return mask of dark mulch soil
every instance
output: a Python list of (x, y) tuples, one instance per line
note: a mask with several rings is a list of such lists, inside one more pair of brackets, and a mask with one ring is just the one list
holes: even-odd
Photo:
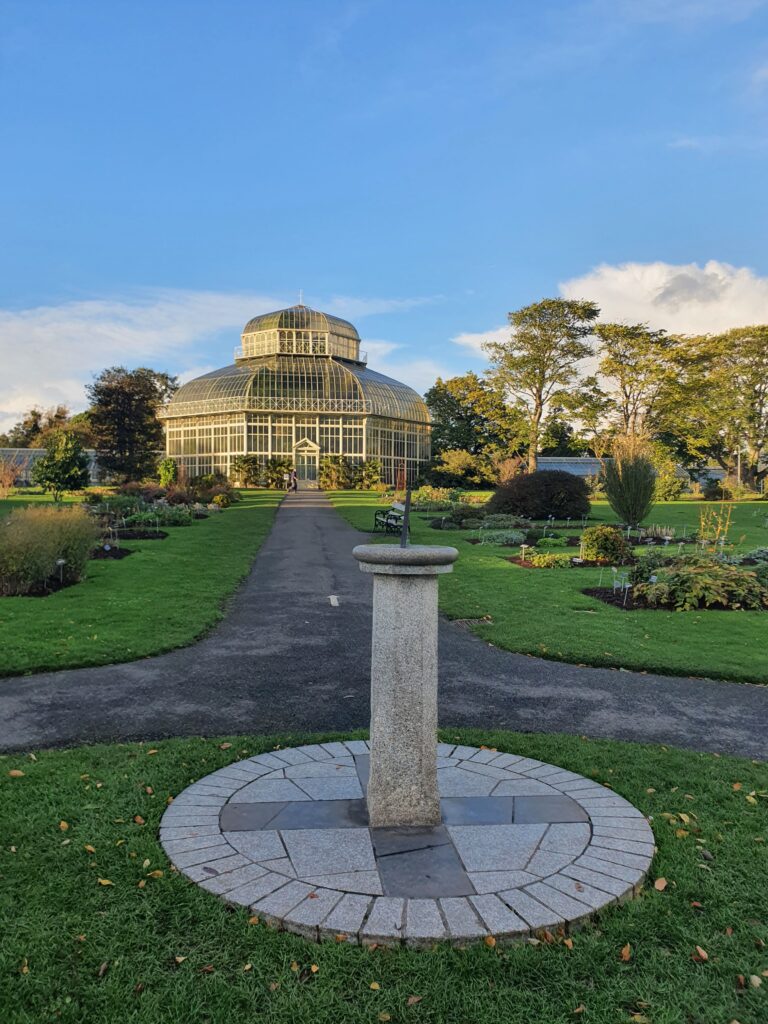
[(61, 582), (57, 579), (51, 578), (41, 585), (31, 590), (27, 593), (23, 595), (0, 595), (0, 597), (26, 597), (41, 598), (49, 596), (54, 593), (74, 585), (79, 581), (67, 581)]
[[(647, 605), (634, 600), (632, 589), (627, 594), (625, 605), (623, 591), (610, 588), (586, 588), (581, 591), (586, 595), (596, 598), (607, 604), (625, 611), (663, 611), (668, 612), (677, 610), (672, 608)], [(728, 612), (742, 611), (746, 609), (734, 609), (713, 605), (706, 608), (692, 609), (693, 611), (700, 610)]]
[(102, 560), (108, 559), (119, 560), (129, 556), (134, 552), (132, 550), (109, 545), (105, 546), (100, 546), (94, 549), (90, 557), (93, 559)]
[(152, 529), (119, 528), (114, 532), (119, 539), (124, 540), (161, 540), (167, 538), (168, 534), (162, 530), (157, 531)]

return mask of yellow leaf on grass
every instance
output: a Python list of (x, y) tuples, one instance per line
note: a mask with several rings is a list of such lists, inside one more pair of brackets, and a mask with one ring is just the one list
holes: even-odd
[(248, 924), (251, 925), (257, 925), (259, 922), (259, 917), (257, 916), (253, 916), (248, 919)]
[(762, 983), (762, 979), (760, 976), (752, 974), (754, 975), (750, 975), (750, 985), (755, 988), (761, 987)]
[(9, 777), (16, 778), (24, 777), (25, 773), (19, 769), (13, 769), (8, 772)]
[(84, 850), (90, 854), (94, 854), (96, 853), (96, 849), (91, 844), (87, 844), (84, 846)]
[(564, 945), (569, 949), (573, 949), (574, 947), (574, 943), (572, 939), (570, 938), (565, 938), (563, 941)]
[(371, 990), (377, 991), (381, 988), (379, 983), (374, 981), (375, 982), (371, 982), (369, 986)]
[(134, 816), (133, 820), (136, 824), (140, 825), (144, 825), (145, 823), (145, 819), (140, 815), (138, 814)]
[(745, 798), (747, 802), (753, 805), (756, 805), (758, 801), (757, 800), (753, 795), (749, 794)]
[(621, 950), (620, 957), (623, 962), (628, 962), (631, 958), (632, 952), (630, 943), (627, 943)]
[(250, 963), (246, 963), (243, 967), (243, 971), (245, 972), (253, 970), (252, 969), (252, 964)]
[(163, 877), (164, 871), (157, 869), (149, 872), (147, 877), (158, 878)]
[(319, 970), (319, 966), (316, 964), (311, 964), (310, 969), (313, 974), (316, 974)]
[(656, 891), (662, 892), (666, 889), (668, 884), (666, 878), (660, 877), (654, 883), (654, 887)]
[(391, 1016), (388, 1012), (383, 1011), (378, 1014), (378, 1020), (385, 1023), (391, 1021)]
[(675, 832), (676, 838), (684, 838), (688, 836), (689, 832), (684, 829), (678, 828)]
[(147, 755), (153, 755), (158, 753), (158, 749), (154, 748), (147, 751)]
[(138, 886), (141, 890), (142, 889), (146, 887), (146, 879), (142, 879), (138, 882)]
[(145, 869), (149, 866), (151, 862), (149, 858), (147, 858), (143, 861), (142, 868)]
[(679, 819), (686, 825), (689, 825), (691, 820), (689, 815), (681, 812), (678, 815)]
[(484, 940), (485, 944), (489, 947), (492, 948), (496, 946), (496, 939), (492, 936), (486, 936)]
[(186, 956), (175, 956), (174, 959), (177, 964), (180, 964), (184, 962), (187, 958)]
[(708, 961), (708, 953), (702, 947), (697, 945), (696, 950), (698, 957), (701, 961)]
[(732, 786), (733, 791), (737, 791), (741, 790), (742, 786), (742, 782), (734, 782)]
[(574, 1014), (580, 1014), (585, 1012), (586, 1008), (584, 1004), (579, 1004), (579, 1006), (578, 1006), (571, 1011)]
[(114, 884), (111, 880), (104, 878), (98, 878), (98, 884), (102, 885), (103, 886), (111, 886)]
[(298, 962), (294, 961), (292, 961), (290, 965), (290, 970), (294, 972), (298, 972), (299, 968), (299, 966)]
[(69, 823), (63, 820), (59, 822), (59, 828), (61, 831), (65, 831), (69, 830), (70, 826), (69, 827)]
[(24, 958), (20, 967), (20, 973), (25, 974), (29, 974), (29, 967), (27, 958)]

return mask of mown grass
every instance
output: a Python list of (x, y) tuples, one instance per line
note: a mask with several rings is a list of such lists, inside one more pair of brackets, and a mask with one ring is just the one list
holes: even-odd
[[(485, 640), (511, 651), (575, 663), (761, 683), (768, 683), (768, 615), (764, 612), (729, 612), (713, 611), (679, 612), (648, 611), (624, 612), (580, 592), (600, 584), (600, 569), (533, 570), (520, 568), (506, 560), (519, 549), (468, 543), (475, 534), (459, 530), (434, 531), (428, 524), (437, 514), (414, 513), (411, 538), (414, 543), (454, 545), (461, 553), (453, 573), (440, 577), (440, 609), (451, 618), (486, 620), (474, 623), (472, 629)], [(736, 504), (730, 536), (740, 551), (768, 544), (768, 505), (756, 502)], [(329, 495), (340, 513), (359, 530), (371, 530), (374, 509), (381, 503), (380, 495), (357, 492), (334, 492)], [(678, 534), (698, 528), (700, 504), (689, 501), (656, 505), (648, 522), (675, 526)], [(592, 521), (609, 522), (616, 520), (607, 503), (593, 504)], [(610, 581), (610, 570), (602, 574), (603, 586)]]
[[(137, 659), (191, 643), (220, 619), (224, 602), (246, 575), (255, 555), (270, 528), (281, 493), (245, 491), (239, 504), (188, 527), (168, 527), (166, 540), (121, 542), (134, 553), (125, 559), (90, 561), (85, 581), (43, 598), (13, 597), (0, 598), (0, 676), (47, 670), (117, 663)], [(30, 502), (30, 497), (22, 495), (0, 502), (0, 515)]]
[[(1, 852), (0, 1002), (4, 1024), (78, 1024), (107, 1021), (117, 1024), (228, 1024), (232, 1021), (260, 1021), (284, 1024), (403, 1024), (571, 1024), (579, 1020), (595, 1024), (762, 1024), (768, 1017), (768, 911), (765, 886), (768, 869), (768, 770), (755, 762), (657, 747), (555, 736), (444, 729), (443, 740), (487, 745), (554, 762), (608, 784), (651, 816), (659, 850), (641, 898), (603, 913), (595, 923), (574, 935), (572, 949), (561, 941), (417, 952), (315, 944), (250, 923), (247, 909), (232, 909), (172, 871), (158, 843), (156, 830), (168, 797), (219, 766), (273, 747), (308, 741), (308, 736), (228, 737), (231, 747), (221, 750), (221, 740), (168, 740), (154, 744), (110, 745), (5, 757), (0, 762), (0, 813), (5, 828)], [(652, 886), (662, 876), (668, 882), (663, 892)], [(621, 960), (621, 949), (630, 944), (629, 961)]]

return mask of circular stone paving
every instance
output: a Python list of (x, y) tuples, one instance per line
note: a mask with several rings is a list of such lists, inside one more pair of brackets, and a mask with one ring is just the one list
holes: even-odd
[(611, 790), (583, 776), (532, 759), (468, 746), (438, 744), (438, 773), (443, 824), (426, 828), (369, 828), (365, 796), (369, 764), (368, 742), (348, 741), (276, 750), (223, 768), (187, 788), (168, 806), (161, 823), (160, 840), (173, 864), (190, 879), (230, 903), (247, 906), (263, 922), (315, 940), (329, 939), (356, 943), (423, 946), (444, 940), (460, 946), (489, 937), (512, 939), (574, 927), (600, 909), (637, 893), (655, 852), (653, 834), (641, 812)]

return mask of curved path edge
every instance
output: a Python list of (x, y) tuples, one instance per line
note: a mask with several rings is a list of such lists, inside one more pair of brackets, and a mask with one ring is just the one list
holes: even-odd
[[(109, 741), (237, 733), (327, 732), (367, 727), (369, 718), (371, 584), (350, 553), (360, 537), (319, 493), (301, 493), (286, 498), (245, 582), (229, 602), (227, 616), (213, 631), (191, 646), (136, 662), (0, 679), (0, 749), (8, 751)], [(501, 728), (527, 732), (562, 732), (593, 737), (665, 744), (761, 759), (768, 758), (768, 686), (663, 676), (547, 661), (501, 650), (444, 619), (440, 625), (440, 720), (443, 725)]]

